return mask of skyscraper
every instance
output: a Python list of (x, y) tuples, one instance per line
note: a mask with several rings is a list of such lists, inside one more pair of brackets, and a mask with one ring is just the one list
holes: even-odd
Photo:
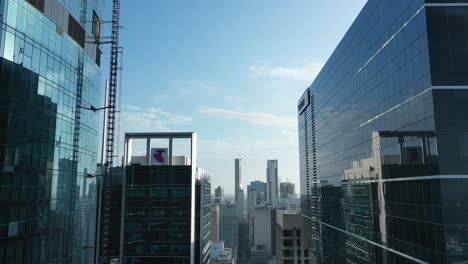
[(242, 167), (241, 163), (242, 159), (238, 158), (236, 159), (235, 160), (235, 202), (237, 203), (239, 199), (238, 194), (239, 192), (242, 188), (242, 174), (241, 176), (242, 171)]
[(259, 245), (263, 245), (267, 251), (271, 256), (273, 247), (272, 240), (272, 213), (275, 213), (274, 209), (268, 206), (259, 207), (261, 206), (255, 208), (254, 217), (254, 246)]
[(277, 204), (278, 196), (278, 161), (276, 160), (267, 160), (266, 176), (267, 180), (267, 202), (274, 206)]
[(467, 239), (468, 229), (467, 209), (468, 167), (466, 152), (468, 141), (466, 115), (468, 111), (468, 74), (468, 38), (466, 34), (468, 11), (465, 1), (420, 0), (410, 1), (369, 0), (320, 73), (298, 102), (300, 159), (301, 203), (308, 234), (315, 254), (321, 263), (453, 263), (466, 261), (468, 257)]
[(256, 180), (258, 181), (254, 181), (250, 182), (250, 188), (251, 190), (255, 189), (256, 190), (257, 198), (257, 203), (258, 203), (262, 201), (266, 201), (267, 193), (267, 184), (264, 182), (260, 181)]
[(274, 256), (276, 254), (276, 250), (275, 246), (276, 242), (276, 211), (275, 213), (276, 208), (268, 204), (262, 203), (257, 206), (254, 211), (254, 233), (253, 237), (254, 241), (253, 244), (253, 248), (259, 245), (263, 246), (270, 256)]
[(295, 187), (294, 183), (286, 182), (281, 182), (280, 185), (280, 197), (281, 199), (285, 199), (290, 198), (290, 196), (295, 194)]
[(217, 243), (220, 242), (219, 230), (220, 226), (219, 227), (220, 221), (220, 208), (219, 204), (213, 204), (211, 208), (211, 238), (213, 243)]
[(238, 212), (239, 221), (243, 222), (245, 218), (244, 213), (244, 194), (242, 184), (242, 159), (237, 158), (236, 160), (235, 158), (235, 201)]
[(226, 247), (232, 249), (233, 255), (237, 259), (238, 235), (238, 216), (236, 206), (229, 202), (227, 202), (220, 205), (220, 225), (219, 229), (220, 235), (220, 240), (224, 242)]
[(224, 191), (222, 187), (220, 186), (218, 186), (215, 190), (215, 200), (214, 202), (219, 204), (220, 203), (224, 201)]
[(254, 227), (254, 210), (257, 204), (257, 190), (255, 189), (251, 189), (250, 185), (248, 185), (247, 206), (248, 210), (247, 211), (247, 217), (248, 227), (249, 237), (248, 237), (250, 249), (253, 245)]
[(249, 244), (249, 227), (247, 222), (243, 222), (238, 224), (238, 240), (237, 259), (237, 263), (240, 264), (248, 264), (249, 262), (250, 249)]
[(93, 37), (94, 26), (101, 16), (103, 0), (83, 1), (78, 4), (69, 5), (57, 0), (35, 1), (22, 1), (2, 0), (0, 4), (0, 184), (0, 263), (93, 263), (93, 255), (96, 200), (95, 179), (88, 179), (87, 174), (95, 174), (98, 143), (98, 114), (82, 108), (99, 105), (101, 77), (99, 46), (85, 41), (85, 36)]
[(265, 182), (257, 181), (252, 181), (248, 186), (247, 205), (247, 220), (249, 228), (249, 238), (250, 248), (254, 246), (254, 214), (255, 208), (258, 204), (266, 201), (267, 185)]
[[(196, 134), (191, 132), (187, 133), (125, 133), (125, 156), (124, 163), (123, 200), (121, 219), (122, 223), (120, 233), (120, 258), (125, 263), (141, 262), (146, 263), (209, 263), (209, 253), (211, 242), (211, 186), (209, 176), (202, 170), (196, 166)], [(139, 151), (132, 148), (134, 140), (146, 141), (146, 155), (140, 157), (132, 156), (132, 151)], [(186, 149), (190, 151), (181, 157), (174, 155), (175, 149)]]
[(303, 217), (299, 214), (300, 213), (280, 210), (276, 210), (276, 235), (277, 239), (276, 243), (277, 261), (278, 264), (293, 263), (301, 264), (310, 263), (317, 263), (313, 258), (305, 238), (305, 234), (303, 231)]
[(212, 243), (211, 226), (211, 179), (207, 172), (197, 166), (196, 171), (195, 193), (196, 191), (195, 211), (196, 209), (195, 218), (195, 259), (194, 263), (206, 264), (210, 263), (210, 251)]

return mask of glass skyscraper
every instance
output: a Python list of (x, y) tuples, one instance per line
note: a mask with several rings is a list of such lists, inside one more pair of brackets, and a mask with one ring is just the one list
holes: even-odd
[(245, 200), (244, 195), (244, 191), (242, 183), (242, 159), (236, 157), (235, 162), (235, 202), (238, 213), (239, 222), (244, 222), (245, 220), (245, 212), (244, 206)]
[(195, 185), (196, 201), (195, 239), (195, 263), (206, 264), (210, 263), (210, 253), (212, 242), (211, 207), (212, 202), (211, 199), (211, 178), (205, 171), (200, 168), (197, 168), (196, 177), (197, 177)]
[(234, 258), (237, 258), (238, 246), (238, 220), (237, 207), (233, 204), (229, 202), (221, 203), (219, 211), (220, 212), (219, 221), (219, 233), (220, 241), (224, 241), (226, 248), (232, 248), (232, 253)]
[(92, 263), (95, 231), (96, 195), (95, 180), (87, 178), (87, 174), (95, 174), (98, 142), (98, 115), (82, 107), (99, 106), (101, 73), (100, 66), (100, 49), (92, 41), (99, 36), (98, 20), (101, 16), (103, 0), (0, 0), (0, 263)]
[(309, 245), (320, 263), (460, 263), (468, 260), (468, 55), (468, 0), (448, 0), (369, 0), (317, 77), (298, 102), (301, 188), (301, 203)]
[[(191, 132), (185, 133), (171, 132), (173, 133), (125, 133), (125, 161), (122, 197), (122, 202), (120, 239), (120, 263), (138, 264), (143, 263), (193, 264), (208, 264), (210, 260), (211, 236), (211, 184), (209, 175), (204, 171), (196, 166), (196, 134)], [(146, 150), (139, 150), (138, 146), (146, 146)], [(138, 157), (137, 153), (144, 154)]]

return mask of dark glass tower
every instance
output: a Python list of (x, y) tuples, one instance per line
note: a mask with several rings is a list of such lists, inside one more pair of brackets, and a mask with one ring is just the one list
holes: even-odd
[(453, 1), (421, 0), (407, 1), (369, 0), (320, 73), (298, 102), (302, 212), (304, 216), (310, 245), (321, 263), (451, 263), (468, 261), (468, 255), (468, 104), (468, 1)]
[(190, 198), (191, 194), (191, 166), (150, 166), (132, 165), (127, 168), (127, 177), (126, 200), (124, 220), (124, 253), (125, 263), (190, 263), (191, 251), (191, 208)]
[(224, 241), (226, 248), (232, 249), (233, 258), (237, 258), (238, 248), (238, 223), (237, 210), (236, 206), (228, 201), (220, 205), (219, 214), (220, 214), (219, 219), (219, 231), (220, 241)]
[(0, 0), (0, 263), (93, 263), (96, 203), (96, 185), (94, 179), (88, 179), (86, 175), (95, 173), (98, 142), (98, 114), (82, 109), (91, 105), (98, 106), (100, 95), (100, 52), (98, 47), (85, 41), (86, 36), (93, 37), (93, 27), (91, 22), (101, 16), (103, 0), (72, 0), (68, 1), (50, 0), (35, 1), (15, 0)]
[[(120, 218), (122, 223), (120, 234), (120, 258), (122, 263), (208, 264), (210, 260), (211, 234), (211, 185), (209, 176), (202, 170), (196, 166), (196, 133), (126, 133), (125, 150), (126, 148), (122, 199), (123, 203)], [(147, 154), (141, 156), (132, 155), (132, 151), (141, 152), (138, 148), (139, 141), (145, 143), (142, 152)], [(182, 149), (186, 155), (177, 155)], [(177, 144), (183, 140), (183, 144)]]

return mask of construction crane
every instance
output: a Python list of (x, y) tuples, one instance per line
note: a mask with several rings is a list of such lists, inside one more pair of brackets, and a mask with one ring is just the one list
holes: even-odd
[[(120, 50), (119, 45), (120, 15), (120, 0), (113, 0), (112, 5), (112, 30), (110, 39), (110, 69), (108, 82), (106, 112), (107, 116), (105, 120), (105, 149), (101, 150), (105, 153), (104, 174), (103, 189), (101, 193), (104, 195), (103, 200), (101, 200), (102, 206), (100, 213), (104, 223), (108, 223), (110, 215), (111, 199), (111, 169), (113, 166), (116, 129), (116, 123), (118, 86), (119, 54)], [(109, 232), (110, 232), (108, 224), (104, 224), (102, 232), (103, 235), (102, 242), (103, 255), (107, 255), (107, 252), (109, 244)]]
[(120, 17), (120, 0), (113, 0), (112, 17), (112, 28), (111, 43), (110, 66), (109, 84), (108, 97), (107, 107), (108, 107), (107, 113), (106, 134), (106, 140), (105, 161), (106, 173), (108, 173), (113, 164), (114, 154), (114, 150), (116, 123), (116, 115), (117, 93), (118, 68), (119, 43)]
[[(108, 251), (109, 243), (109, 236), (110, 232), (108, 224), (101, 225), (109, 222), (111, 202), (111, 174), (113, 165), (116, 133), (117, 128), (116, 119), (118, 103), (118, 72), (122, 69), (119, 65), (119, 56), (122, 52), (122, 48), (119, 45), (120, 15), (120, 0), (112, 0), (112, 29), (110, 37), (101, 37), (95, 38), (92, 42), (97, 45), (110, 44), (110, 67), (109, 78), (106, 87), (105, 107), (96, 107), (92, 106), (82, 108), (95, 112), (101, 110), (105, 110), (104, 117), (104, 124), (102, 154), (103, 170), (99, 176), (104, 176), (98, 178), (100, 183), (99, 200), (97, 242), (95, 261), (99, 263), (105, 262)], [(105, 22), (99, 21), (99, 26)], [(110, 39), (110, 41), (101, 41), (104, 39)]]

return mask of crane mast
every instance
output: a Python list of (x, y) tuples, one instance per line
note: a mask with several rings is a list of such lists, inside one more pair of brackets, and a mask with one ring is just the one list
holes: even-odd
[(110, 58), (110, 68), (108, 98), (107, 106), (108, 108), (107, 114), (106, 135), (105, 163), (106, 173), (108, 173), (113, 164), (114, 154), (114, 149), (116, 125), (116, 115), (117, 93), (117, 88), (118, 72), (119, 40), (120, 18), (120, 0), (113, 0), (112, 19), (111, 51)]

